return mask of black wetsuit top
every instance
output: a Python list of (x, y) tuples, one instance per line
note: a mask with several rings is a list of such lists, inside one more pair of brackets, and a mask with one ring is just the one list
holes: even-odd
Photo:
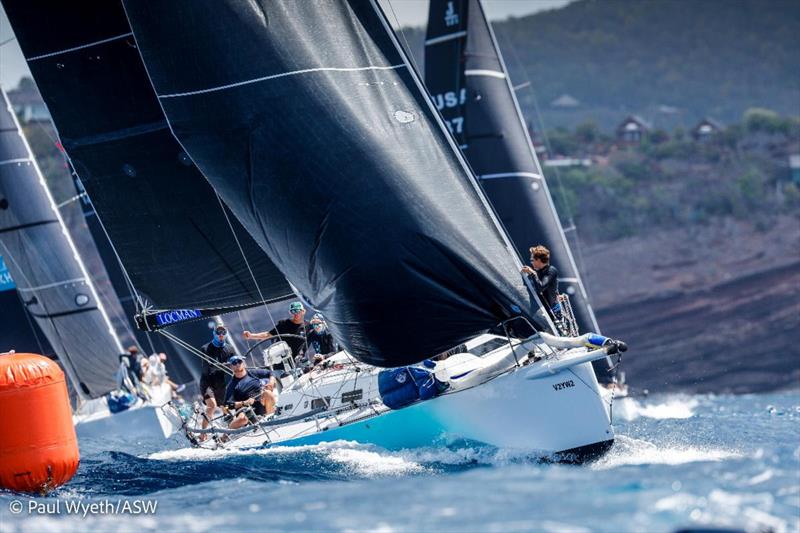
[[(210, 387), (213, 391), (218, 405), (221, 405), (224, 398), (226, 373), (215, 365), (203, 360), (200, 382), (200, 387), (201, 393), (206, 399), (206, 390)], [(228, 360), (235, 352), (226, 344), (221, 347), (214, 346), (213, 342), (209, 342), (201, 347), (201, 351), (209, 357), (223, 365), (227, 364)]]
[(552, 309), (558, 302), (557, 298), (558, 294), (558, 270), (553, 266), (549, 264), (541, 269), (535, 270), (537, 275), (529, 274), (528, 277), (537, 294), (542, 301), (548, 308), (548, 310)]
[[(299, 324), (295, 324), (291, 319), (282, 319), (275, 325), (277, 326), (268, 332), (274, 336), (286, 334), (297, 335), (302, 337), (306, 337), (306, 332), (311, 330), (310, 324), (305, 320)], [(296, 357), (305, 353), (306, 347), (306, 340), (292, 337), (284, 339), (292, 351), (292, 355)]]
[(308, 345), (313, 348), (316, 354), (321, 355), (326, 355), (338, 351), (337, 347), (332, 335), (327, 330), (322, 333), (318, 333), (312, 329), (307, 336)]

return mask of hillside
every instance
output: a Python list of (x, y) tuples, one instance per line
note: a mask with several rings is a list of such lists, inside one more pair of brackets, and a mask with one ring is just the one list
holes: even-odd
[[(535, 118), (534, 95), (542, 112), (545, 127), (572, 126), (591, 118), (607, 131), (612, 129), (629, 113), (638, 113), (658, 127), (690, 127), (703, 116), (711, 116), (725, 123), (738, 120), (748, 107), (766, 107), (785, 115), (800, 115), (800, 73), (797, 62), (800, 51), (800, 2), (792, 0), (705, 0), (701, 2), (682, 0), (639, 2), (612, 0), (579, 0), (563, 8), (493, 23), (495, 31), (514, 84), (531, 81), (531, 90), (523, 89), (518, 94), (525, 116)], [(421, 58), (423, 29), (405, 29), (404, 33), (417, 57)], [(581, 102), (577, 107), (555, 108), (550, 103), (565, 93)]]

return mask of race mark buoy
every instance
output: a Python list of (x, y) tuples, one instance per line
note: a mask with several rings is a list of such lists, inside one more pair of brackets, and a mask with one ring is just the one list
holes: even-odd
[(0, 354), (0, 487), (20, 492), (45, 493), (69, 481), (76, 472), (79, 462), (79, 452), (64, 373), (55, 362), (43, 356), (25, 353)]

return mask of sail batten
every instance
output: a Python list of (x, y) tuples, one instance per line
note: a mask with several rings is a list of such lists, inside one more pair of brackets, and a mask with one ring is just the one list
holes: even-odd
[[(358, 359), (385, 366), (401, 365), (435, 355), (517, 314), (533, 320), (537, 308), (518, 273), (518, 265), (475, 184), (408, 61), (401, 52), (379, 9), (371, 1), (195, 2), (188, 4), (125, 3), (126, 11), (152, 83), (159, 95), (194, 93), (186, 97), (159, 98), (174, 135), (239, 220), (302, 296), (325, 316), (337, 339)], [(307, 72), (326, 65), (356, 65), (364, 68)], [(226, 88), (197, 93), (199, 78), (205, 88)], [(273, 74), (304, 72), (261, 81)]]

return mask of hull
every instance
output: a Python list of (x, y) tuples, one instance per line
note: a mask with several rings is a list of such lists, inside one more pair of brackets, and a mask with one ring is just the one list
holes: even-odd
[[(528, 455), (568, 462), (578, 462), (603, 453), (613, 444), (614, 434), (608, 410), (608, 402), (596, 380), (590, 359), (605, 356), (604, 350), (574, 349), (548, 355), (536, 341), (517, 342), (512, 349), (503, 338), (484, 335), (465, 345), (465, 352), (452, 355), (444, 361), (436, 363), (434, 373), (439, 381), (450, 384), (446, 392), (426, 401), (418, 401), (400, 409), (391, 409), (383, 403), (378, 384), (379, 368), (363, 366), (354, 372), (346, 367), (307, 375), (285, 389), (279, 397), (279, 418), (237, 432), (231, 441), (214, 437), (213, 447), (241, 448), (314, 445), (326, 442), (347, 441), (376, 445), (389, 450), (396, 450), (467, 442), (520, 451)], [(319, 408), (322, 398), (327, 402), (324, 409)], [(338, 362), (347, 361), (343, 352)]]
[[(396, 410), (370, 416), (356, 414), (351, 419), (361, 416), (361, 420), (316, 426), (312, 421), (248, 435), (237, 442), (237, 447), (284, 446), (312, 445), (343, 440), (375, 445), (391, 450), (422, 447), (463, 440), (509, 449), (524, 450), (541, 457), (555, 456), (556, 460), (581, 461), (603, 453), (613, 444), (614, 434), (604, 402), (599, 395), (591, 366), (586, 363), (569, 371), (560, 372), (546, 378), (533, 380), (527, 379), (527, 367), (520, 368), (480, 385)], [(313, 432), (299, 437), (293, 436), (307, 431)]]
[(159, 439), (169, 437), (181, 427), (176, 425), (173, 420), (165, 415), (160, 407), (145, 402), (140, 408), (135, 406), (125, 411), (114, 414), (108, 412), (102, 416), (93, 416), (75, 424), (76, 433), (79, 439), (90, 439), (106, 438), (110, 435), (123, 435), (127, 438)]
[(123, 435), (127, 438), (161, 439), (169, 437), (180, 428), (180, 421), (160, 407), (171, 399), (169, 386), (163, 385), (150, 390), (152, 400), (148, 402), (140, 401), (127, 410), (117, 413), (111, 413), (108, 408), (105, 397), (88, 402), (74, 418), (76, 433), (79, 439), (97, 439), (106, 438), (110, 435)]

